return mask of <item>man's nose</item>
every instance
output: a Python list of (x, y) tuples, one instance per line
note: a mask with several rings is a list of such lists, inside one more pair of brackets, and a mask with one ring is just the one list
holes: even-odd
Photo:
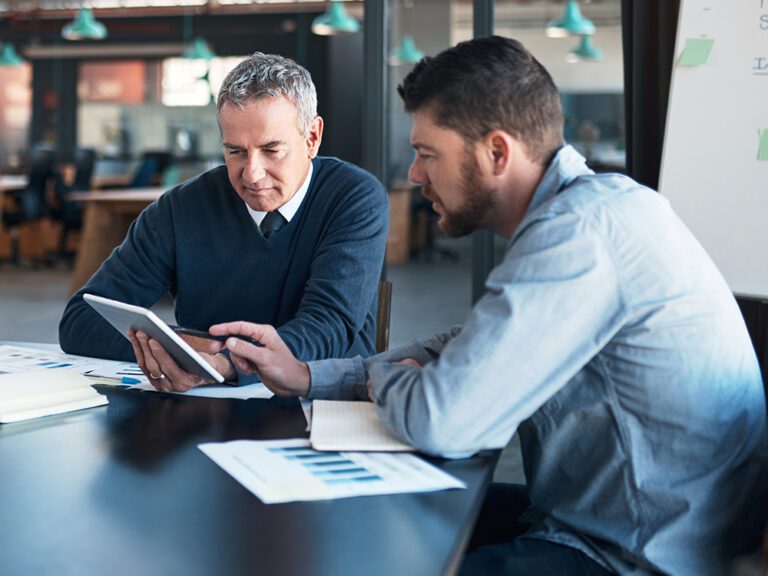
[(417, 156), (413, 161), (409, 169), (408, 176), (409, 181), (414, 184), (423, 185), (428, 184), (428, 179), (426, 173), (423, 168)]
[(243, 173), (243, 179), (249, 183), (253, 183), (263, 179), (266, 174), (262, 160), (258, 155), (252, 155), (248, 157)]

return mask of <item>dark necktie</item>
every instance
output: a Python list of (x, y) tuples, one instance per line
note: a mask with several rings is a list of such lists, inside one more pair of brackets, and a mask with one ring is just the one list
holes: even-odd
[(281, 229), (288, 221), (277, 211), (268, 212), (263, 219), (260, 225), (260, 229), (262, 234), (265, 238), (269, 238), (273, 234)]

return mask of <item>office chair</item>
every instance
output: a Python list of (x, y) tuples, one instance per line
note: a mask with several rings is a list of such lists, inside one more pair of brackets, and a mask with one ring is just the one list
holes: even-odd
[(59, 257), (71, 260), (75, 254), (67, 251), (67, 243), (70, 233), (81, 230), (83, 219), (83, 203), (70, 200), (66, 196), (71, 192), (90, 191), (92, 187), (92, 178), (94, 171), (96, 156), (95, 150), (87, 148), (78, 148), (75, 152), (74, 159), (75, 173), (73, 182), (71, 186), (66, 185), (61, 175), (56, 174), (55, 194), (59, 206), (54, 216), (63, 224), (59, 240)]
[(143, 188), (158, 185), (164, 172), (172, 163), (172, 156), (170, 152), (158, 151), (148, 151), (143, 153), (138, 167), (128, 188)]
[(380, 281), (378, 285), (378, 297), (376, 321), (376, 353), (385, 352), (388, 348), (390, 328), (391, 307), (392, 283), (388, 281)]
[(19, 264), (19, 243), (22, 226), (28, 223), (38, 221), (50, 215), (51, 209), (47, 196), (49, 185), (55, 176), (55, 151), (51, 148), (44, 145), (36, 145), (30, 153), (29, 161), (28, 182), (27, 187), (13, 192), (11, 209), (3, 211), (3, 224), (8, 229), (11, 240), (11, 263)]

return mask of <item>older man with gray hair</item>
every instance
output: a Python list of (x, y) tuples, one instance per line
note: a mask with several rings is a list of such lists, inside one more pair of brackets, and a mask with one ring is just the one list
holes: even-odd
[[(140, 214), (124, 240), (90, 280), (68, 303), (60, 325), (60, 344), (66, 352), (138, 362), (156, 388), (162, 391), (183, 391), (207, 382), (173, 364), (159, 343), (138, 332), (130, 344), (82, 300), (83, 293), (91, 293), (149, 308), (168, 291), (175, 299), (175, 318), (181, 326), (205, 330), (214, 323), (241, 320), (274, 325), (295, 355), (306, 360), (343, 356), (367, 355), (374, 352), (376, 289), (385, 249), (388, 214), (385, 190), (369, 173), (338, 159), (317, 156), (323, 133), (323, 119), (317, 115), (317, 94), (308, 71), (285, 57), (256, 53), (235, 67), (224, 80), (216, 104), (226, 163), (174, 187)], [(231, 381), (239, 377), (226, 354), (204, 355), (216, 369)]]

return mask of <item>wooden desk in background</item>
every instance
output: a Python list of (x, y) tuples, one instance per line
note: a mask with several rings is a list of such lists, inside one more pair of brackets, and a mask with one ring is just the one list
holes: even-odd
[(11, 249), (11, 242), (10, 238), (4, 229), (3, 218), (3, 214), (6, 204), (10, 202), (10, 198), (6, 198), (6, 193), (14, 190), (26, 188), (29, 178), (25, 175), (0, 175), (0, 257), (4, 258), (9, 257)]
[(105, 192), (97, 191), (72, 193), (67, 198), (86, 203), (81, 240), (75, 263), (75, 267), (70, 287), (70, 295), (82, 287), (116, 246), (122, 242), (131, 223), (144, 208), (159, 198), (167, 188), (161, 187), (154, 187)]
[(94, 190), (115, 187), (128, 187), (133, 178), (133, 174), (103, 174), (101, 175), (97, 174), (92, 177), (91, 184)]
[(2, 229), (2, 215), (6, 202), (5, 194), (12, 191), (26, 188), (28, 181), (28, 177), (25, 175), (0, 175), (0, 229)]

